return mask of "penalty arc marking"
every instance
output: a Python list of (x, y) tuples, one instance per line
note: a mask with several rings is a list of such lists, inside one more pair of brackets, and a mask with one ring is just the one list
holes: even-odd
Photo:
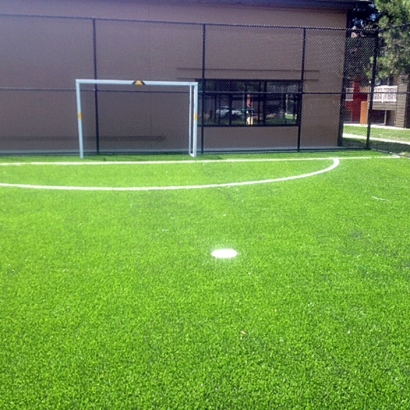
[(289, 181), (311, 177), (329, 172), (339, 166), (340, 162), (339, 158), (332, 158), (332, 165), (323, 169), (308, 173), (285, 177), (253, 181), (249, 181), (226, 183), (213, 184), (177, 186), (159, 186), (137, 187), (93, 187), (71, 186), (56, 186), (42, 185), (18, 184), (0, 183), (0, 187), (5, 187), (27, 189), (52, 190), (79, 191), (156, 191), (179, 190), (205, 189), (214, 188), (235, 187)]

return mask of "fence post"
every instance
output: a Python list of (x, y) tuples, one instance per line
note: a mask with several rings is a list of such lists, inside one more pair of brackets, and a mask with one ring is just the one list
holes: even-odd
[(371, 121), (373, 106), (373, 102), (375, 89), (375, 85), (377, 72), (377, 60), (379, 48), (379, 36), (380, 30), (376, 30), (375, 44), (374, 48), (373, 59), (372, 71), (371, 80), (370, 99), (368, 109), (367, 128), (366, 147), (367, 151), (371, 149), (370, 143), (370, 139), (372, 120)]
[(307, 29), (303, 28), (302, 52), (301, 73), (300, 80), (299, 93), (300, 97), (298, 115), (298, 126), (297, 147), (297, 151), (300, 152), (301, 146), (301, 132), (302, 122), (303, 100), (304, 91), (305, 73), (305, 69), (306, 47), (306, 37)]
[(205, 104), (205, 89), (206, 83), (205, 85), (206, 67), (205, 68), (206, 60), (206, 24), (203, 24), (202, 27), (202, 79), (201, 102), (201, 154), (204, 154), (204, 124)]
[[(96, 83), (94, 86), (94, 96), (95, 118), (96, 142), (96, 153), (99, 154), (100, 152), (100, 143), (99, 120), (99, 111), (98, 90), (98, 86)], [(93, 33), (93, 60), (94, 68), (93, 66), (94, 74), (94, 79), (98, 79), (97, 51), (97, 38), (96, 23), (96, 19), (94, 18), (92, 19)]]

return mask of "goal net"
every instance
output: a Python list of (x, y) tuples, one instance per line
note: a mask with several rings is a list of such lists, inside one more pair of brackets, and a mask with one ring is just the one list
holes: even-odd
[[(197, 140), (198, 118), (198, 82), (170, 81), (154, 81), (132, 80), (108, 80), (86, 79), (76, 79), (76, 94), (77, 112), (78, 126), (79, 152), (80, 158), (84, 158), (84, 140), (83, 121), (82, 98), (82, 86), (90, 85), (97, 86), (133, 86), (133, 90), (137, 92), (140, 90), (148, 88), (152, 86), (157, 87), (173, 87), (186, 88), (189, 95), (189, 110), (187, 114), (188, 118), (188, 128), (186, 131), (188, 139), (187, 143), (189, 155), (196, 157), (197, 153)], [(178, 121), (178, 119), (174, 117), (173, 121)]]

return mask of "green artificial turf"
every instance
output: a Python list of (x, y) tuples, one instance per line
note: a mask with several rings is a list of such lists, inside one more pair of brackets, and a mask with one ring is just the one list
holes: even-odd
[[(179, 191), (109, 192), (37, 190), (0, 187), (0, 321), (0, 409), (399, 409), (410, 408), (410, 279), (409, 160), (370, 155), (340, 153), (341, 165), (329, 173), (292, 181), (237, 187)], [(154, 165), (83, 166), (31, 165), (0, 167), (0, 182), (35, 184), (94, 186), (146, 186), (150, 184), (195, 184), (273, 178), (297, 175), (329, 167), (333, 161), (314, 161), (168, 164)], [(239, 252), (235, 259), (217, 260), (210, 255), (217, 248), (233, 248)], [(317, 155), (287, 155), (291, 159), (312, 158)], [(5, 162), (28, 161), (32, 159), (8, 158)], [(270, 158), (250, 155), (239, 158)]]
[[(245, 162), (229, 163), (228, 167), (225, 160), (191, 161), (178, 161), (178, 163), (160, 162), (139, 162), (132, 164), (117, 162), (102, 162), (98, 164), (90, 162), (88, 166), (82, 165), (67, 165), (63, 162), (51, 164), (47, 166), (38, 163), (15, 166), (0, 166), (0, 177), (2, 183), (62, 186), (72, 186), (123, 187), (144, 186), (142, 187), (218, 184), (249, 181), (254, 181), (278, 178), (294, 175), (295, 165), (290, 161), (283, 161), (279, 164), (273, 165), (271, 161), (253, 162), (248, 162), (249, 158), (242, 158)], [(308, 173), (318, 169), (325, 168), (331, 164), (330, 160), (313, 163), (306, 160), (299, 163), (296, 171), (300, 174)], [(79, 161), (73, 164), (81, 164)]]

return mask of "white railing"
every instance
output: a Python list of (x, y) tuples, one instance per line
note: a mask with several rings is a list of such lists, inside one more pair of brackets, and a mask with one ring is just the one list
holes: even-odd
[(374, 90), (374, 96), (373, 100), (374, 102), (385, 103), (395, 103), (397, 100), (397, 86), (386, 86), (382, 85), (384, 86), (376, 86)]
[(346, 102), (351, 101), (353, 101), (354, 93), (354, 88), (352, 87), (347, 87), (346, 89), (345, 100)]

